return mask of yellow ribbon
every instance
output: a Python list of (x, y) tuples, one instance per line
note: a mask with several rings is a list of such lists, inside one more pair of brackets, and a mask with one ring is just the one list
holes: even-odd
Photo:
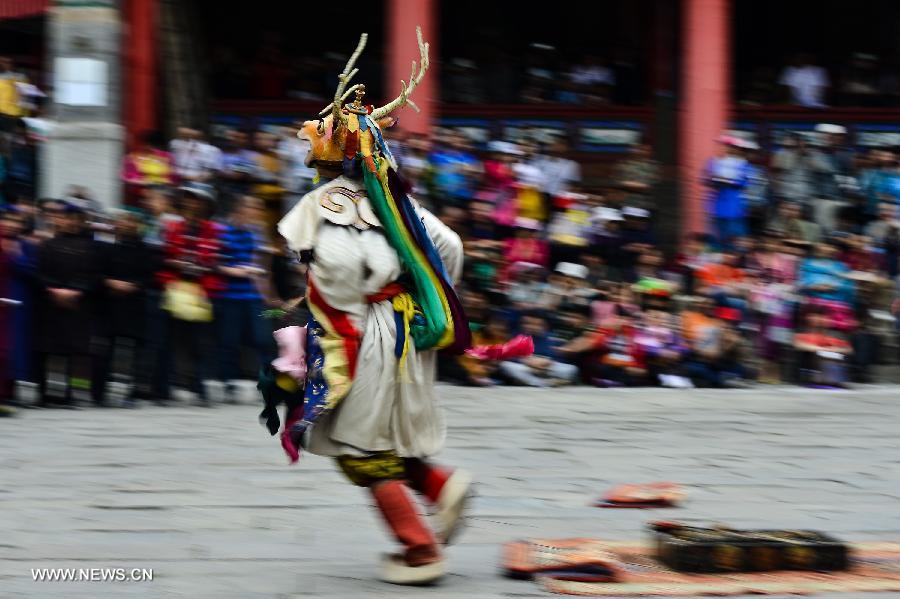
[(402, 352), (399, 358), (398, 366), (402, 381), (406, 370), (405, 368), (409, 345), (411, 341), (410, 336), (410, 325), (416, 313), (416, 305), (411, 294), (406, 291), (397, 295), (392, 298), (392, 306), (395, 312), (401, 315), (403, 321), (404, 333), (404, 343)]

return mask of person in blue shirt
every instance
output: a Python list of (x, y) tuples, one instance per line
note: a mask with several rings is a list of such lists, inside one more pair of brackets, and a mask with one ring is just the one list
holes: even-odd
[(717, 239), (720, 247), (731, 247), (733, 239), (747, 234), (746, 209), (743, 192), (749, 181), (751, 170), (749, 164), (738, 147), (739, 140), (724, 135), (720, 140), (723, 149), (722, 155), (710, 159), (707, 163), (703, 177), (704, 184), (709, 188), (708, 201), (710, 205), (709, 210), (713, 217)]
[(463, 207), (467, 206), (474, 193), (475, 185), (480, 168), (480, 163), (477, 159), (469, 150), (469, 143), (465, 136), (458, 132), (454, 131), (449, 133), (446, 142), (441, 149), (431, 154), (430, 161), (434, 169), (433, 183), (441, 197), (452, 205)]
[(269, 332), (262, 317), (263, 303), (260, 287), (263, 271), (257, 264), (262, 245), (257, 223), (261, 222), (265, 208), (261, 199), (245, 195), (237, 201), (220, 235), (220, 258), (219, 271), (225, 282), (224, 287), (213, 300), (219, 345), (219, 378), (225, 386), (226, 402), (235, 402), (233, 380), (240, 375), (239, 358), (243, 342), (254, 349), (257, 359), (263, 360), (269, 352)]
[(818, 243), (815, 247), (813, 256), (806, 259), (801, 263), (798, 276), (800, 289), (803, 294), (811, 298), (849, 303), (853, 300), (855, 288), (854, 284), (846, 275), (850, 273), (850, 268), (843, 262), (837, 259), (837, 249), (832, 245), (825, 243)]

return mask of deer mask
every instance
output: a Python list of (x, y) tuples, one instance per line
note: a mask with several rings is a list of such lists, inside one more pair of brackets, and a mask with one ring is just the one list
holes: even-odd
[[(368, 34), (362, 34), (357, 46), (340, 75), (332, 102), (321, 111), (319, 120), (305, 121), (298, 134), (299, 138), (309, 140), (311, 147), (306, 159), (307, 166), (319, 166), (339, 170), (347, 159), (353, 160), (359, 152), (365, 158), (375, 150), (390, 159), (379, 130), (392, 126), (397, 121), (389, 114), (407, 104), (418, 111), (418, 107), (408, 98), (424, 77), (429, 65), (428, 44), (423, 41), (421, 30), (418, 26), (416, 32), (420, 55), (420, 62), (412, 61), (412, 69), (409, 83), (401, 80), (401, 91), (399, 96), (384, 106), (376, 108), (362, 103), (365, 87), (362, 83), (347, 88), (348, 83), (359, 72), (354, 66), (366, 45)], [(354, 93), (356, 99), (348, 105), (344, 103)]]

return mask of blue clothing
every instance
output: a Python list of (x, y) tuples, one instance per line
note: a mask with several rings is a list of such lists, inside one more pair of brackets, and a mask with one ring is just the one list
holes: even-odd
[(434, 168), (434, 183), (441, 192), (454, 198), (467, 199), (471, 198), (474, 190), (472, 177), (464, 171), (467, 167), (477, 166), (479, 163), (473, 155), (463, 151), (449, 149), (434, 153), (430, 157), (430, 161)]
[[(853, 299), (855, 287), (852, 281), (847, 279), (845, 275), (850, 272), (850, 268), (844, 263), (837, 260), (817, 258), (808, 258), (801, 263), (799, 274), (800, 287), (805, 295), (815, 298), (850, 303)], [(809, 289), (810, 287), (823, 284), (831, 286), (830, 290), (826, 291)]]
[(743, 158), (729, 156), (721, 158), (713, 158), (708, 161), (704, 174), (704, 181), (711, 189), (707, 200), (712, 204), (711, 209), (712, 216), (719, 218), (743, 218), (746, 214), (746, 208), (744, 204), (743, 191), (747, 184), (751, 173), (750, 164)]
[[(268, 363), (273, 358), (270, 346), (271, 331), (262, 315), (262, 302), (258, 299), (228, 299), (217, 297), (214, 301), (215, 319), (220, 347), (218, 369), (218, 379), (224, 381), (242, 378), (239, 362), (241, 347), (245, 344), (255, 350), (253, 355), (263, 363)], [(253, 368), (258, 368), (260, 364), (255, 364)]]
[[(249, 266), (254, 264), (255, 256), (261, 245), (258, 234), (251, 230), (239, 228), (230, 224), (225, 226), (220, 238), (221, 265), (228, 267)], [(226, 276), (223, 277), (225, 281), (225, 287), (217, 296), (226, 299), (251, 300), (259, 300), (261, 296), (253, 278)]]
[(738, 237), (746, 236), (748, 232), (748, 227), (744, 218), (727, 218), (718, 217), (714, 218), (717, 242), (721, 248), (730, 248), (734, 239)]
[(12, 371), (14, 380), (27, 381), (35, 381), (32, 348), (32, 339), (34, 335), (34, 303), (37, 286), (37, 248), (33, 243), (22, 241), (20, 247), (20, 255), (12, 260), (12, 274), (9, 293), (11, 298), (23, 302), (13, 310), (12, 337), (14, 351), (12, 357)]

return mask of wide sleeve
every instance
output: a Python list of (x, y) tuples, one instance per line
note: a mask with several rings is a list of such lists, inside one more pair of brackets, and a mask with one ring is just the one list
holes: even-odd
[(418, 208), (423, 223), (436, 248), (453, 283), (457, 283), (462, 275), (463, 261), (464, 257), (462, 240), (456, 233), (425, 208)]

